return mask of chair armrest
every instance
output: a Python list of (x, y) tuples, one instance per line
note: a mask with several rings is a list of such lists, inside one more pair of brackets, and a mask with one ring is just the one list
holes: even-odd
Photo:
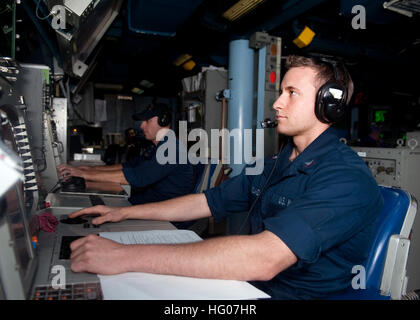
[(399, 300), (405, 294), (407, 282), (406, 273), (406, 266), (409, 252), (410, 240), (402, 237), (399, 235), (392, 235), (389, 240), (385, 263), (383, 272), (381, 285), (380, 289), (383, 294), (391, 296), (391, 299)]

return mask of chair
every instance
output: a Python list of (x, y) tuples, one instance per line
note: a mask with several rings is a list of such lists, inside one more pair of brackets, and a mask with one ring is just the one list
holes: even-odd
[[(194, 193), (201, 193), (210, 188), (214, 187), (215, 182), (223, 165), (220, 163), (215, 164), (211, 163), (211, 159), (202, 159), (202, 161), (195, 165), (196, 183), (194, 187)], [(198, 234), (198, 235), (202, 235), (209, 225), (209, 218), (197, 219), (199, 220), (180, 222), (172, 222), (178, 229), (187, 229), (192, 230)]]
[(193, 191), (193, 193), (199, 193), (203, 192), (206, 188), (207, 185), (206, 174), (208, 170), (208, 164), (199, 163), (195, 165), (194, 166), (196, 182)]
[(379, 186), (384, 200), (384, 207), (378, 219), (372, 244), (368, 257), (364, 265), (366, 280), (365, 278), (366, 289), (356, 289), (350, 288), (343, 293), (337, 296), (328, 298), (334, 300), (341, 300), (345, 299), (354, 300), (387, 300), (392, 299), (399, 300), (405, 293), (407, 279), (406, 274), (406, 267), (410, 243), (409, 237), (417, 210), (417, 202), (415, 198), (407, 192), (403, 190), (391, 187)]

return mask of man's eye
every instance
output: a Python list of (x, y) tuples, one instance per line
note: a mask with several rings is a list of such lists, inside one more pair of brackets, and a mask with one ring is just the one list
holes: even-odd
[(289, 93), (291, 94), (289, 95), (295, 95), (298, 93), (296, 91), (292, 90), (291, 89)]

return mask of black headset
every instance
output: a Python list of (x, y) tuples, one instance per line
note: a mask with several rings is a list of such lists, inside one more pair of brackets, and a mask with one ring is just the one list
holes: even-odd
[[(327, 64), (333, 69), (334, 74), (334, 78), (328, 81), (319, 89), (316, 97), (315, 110), (315, 114), (320, 121), (324, 123), (333, 123), (342, 119), (345, 115), (348, 95), (348, 85), (349, 75), (344, 63), (323, 58), (318, 58), (320, 63)], [(343, 77), (340, 80), (338, 69), (340, 64)]]
[(165, 127), (169, 125), (171, 122), (171, 114), (169, 110), (162, 112), (158, 117), (158, 123), (161, 127)]

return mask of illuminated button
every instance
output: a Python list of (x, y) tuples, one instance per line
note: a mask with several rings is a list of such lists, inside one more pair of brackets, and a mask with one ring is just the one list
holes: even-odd
[(276, 79), (276, 74), (273, 70), (270, 74), (269, 79), (270, 77), (270, 82), (273, 83), (275, 83)]
[(271, 54), (273, 55), (277, 55), (277, 46), (274, 44), (272, 44), (271, 47)]

